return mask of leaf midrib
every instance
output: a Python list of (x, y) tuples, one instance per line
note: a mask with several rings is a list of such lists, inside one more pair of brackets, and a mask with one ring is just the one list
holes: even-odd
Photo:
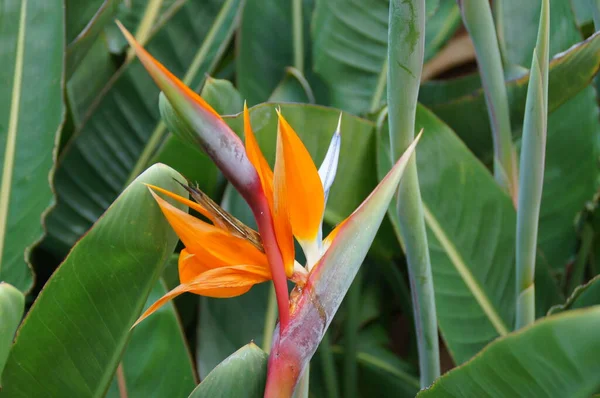
[(25, 27), (27, 0), (22, 0), (17, 39), (17, 43), (15, 65), (15, 70), (13, 80), (13, 87), (11, 95), (11, 107), (9, 115), (9, 119), (5, 152), (2, 175), (2, 182), (0, 188), (0, 271), (1, 271), (8, 216), (8, 210), (10, 198), (12, 178), (13, 174), (17, 131), (20, 101), (22, 86), (22, 80), (24, 49)]
[(445, 232), (424, 202), (423, 204), (424, 214), (426, 223), (439, 241), (456, 270), (498, 334), (503, 336), (509, 333), (509, 329), (493, 304), (472, 273), (464, 260)]

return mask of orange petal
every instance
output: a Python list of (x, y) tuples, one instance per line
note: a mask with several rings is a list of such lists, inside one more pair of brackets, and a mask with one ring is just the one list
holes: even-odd
[(215, 266), (242, 264), (250, 264), (262, 266), (268, 266), (266, 256), (245, 239), (232, 235), (228, 232), (209, 224), (182, 211), (173, 206), (152, 191), (150, 191), (159, 205), (163, 213), (189, 252), (202, 256), (209, 256), (213, 257), (210, 261), (219, 264)]
[(244, 103), (244, 124), (245, 146), (248, 158), (257, 170), (265, 196), (267, 197), (271, 210), (273, 210), (273, 173), (258, 144), (250, 123), (250, 117), (246, 103)]
[(325, 205), (323, 187), (316, 167), (309, 153), (295, 132), (282, 115), (278, 112), (279, 117), (278, 134), (278, 139), (281, 143), (281, 151), (278, 147), (277, 158), (283, 156), (286, 192), (288, 210), (293, 233), (299, 241), (312, 242), (316, 240), (322, 220)]
[(209, 297), (222, 298), (226, 298), (238, 296), (247, 292), (254, 285), (269, 280), (270, 276), (267, 268), (251, 265), (237, 265), (235, 266), (213, 269), (202, 273), (193, 279), (176, 287), (150, 306), (134, 324), (132, 328), (161, 307), (163, 305), (174, 298), (186, 292), (190, 292)]
[(285, 177), (286, 173), (282, 142), (278, 134), (276, 149), (276, 157), (274, 177), (274, 199), (273, 222), (278, 242), (284, 262), (286, 274), (288, 278), (293, 274), (295, 251), (292, 227), (290, 220), (286, 184)]
[(146, 184), (150, 189), (157, 191), (185, 205), (193, 209), (207, 218), (211, 221), (214, 225), (219, 226), (214, 217), (213, 214), (208, 211), (202, 206), (196, 202), (180, 196), (176, 194), (164, 189), (154, 185)]
[(179, 279), (181, 283), (187, 283), (189, 282), (201, 274), (211, 269), (216, 268), (216, 266), (211, 267), (207, 261), (202, 261), (202, 256), (192, 253), (190, 253), (187, 249), (183, 249), (180, 253), (178, 263), (178, 267)]
[(173, 88), (181, 94), (194, 102), (202, 108), (208, 111), (218, 118), (222, 120), (221, 116), (201, 97), (187, 86), (169, 71), (159, 62), (154, 58), (140, 45), (126, 28), (119, 22), (119, 21), (115, 21), (128, 42), (134, 49), (138, 57), (153, 79), (160, 88), (169, 96), (168, 89)]
[[(273, 217), (274, 228), (278, 246), (280, 249), (285, 267), (287, 277), (291, 277), (293, 272), (295, 252), (292, 232), (284, 202), (280, 201), (279, 206), (275, 205), (273, 181), (274, 177), (273, 172), (261, 151), (254, 134), (250, 122), (250, 117), (246, 103), (244, 105), (244, 127), (246, 150), (248, 158), (258, 171), (262, 186)], [(278, 186), (277, 189), (281, 190), (285, 186)], [(275, 195), (281, 197), (281, 192)]]

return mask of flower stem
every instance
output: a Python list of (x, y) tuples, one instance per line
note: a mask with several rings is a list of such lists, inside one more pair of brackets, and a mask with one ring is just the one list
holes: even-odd
[[(433, 283), (426, 230), (415, 158), (414, 155), (408, 163), (399, 187), (397, 208), (401, 233), (405, 246), (410, 283), (413, 297), (413, 308), (419, 355), (421, 387), (428, 387), (440, 374), (437, 322)], [(414, 139), (417, 100), (424, 55), (425, 27), (425, 0), (391, 0), (390, 5), (388, 51), (388, 84), (389, 130), (394, 160), (398, 158)]]
[(493, 134), (494, 148), (494, 173), (497, 181), (509, 194), (513, 200), (513, 205), (517, 206), (518, 186), (518, 173), (515, 150), (513, 146), (507, 93), (504, 78), (503, 66), (500, 51), (489, 2), (478, 0), (459, 0), (459, 4), (464, 24), (470, 35), (474, 44), (476, 57), (480, 73)]
[(534, 49), (526, 102), (520, 163), (521, 171), (519, 182), (521, 188), (518, 196), (516, 240), (516, 323), (515, 328), (519, 329), (532, 323), (535, 319), (535, 265), (540, 207), (541, 203), (544, 174), (546, 143), (547, 123), (549, 36), (549, 0), (542, 0), (542, 4), (536, 48)]
[(282, 255), (276, 240), (272, 216), (266, 200), (265, 195), (254, 197), (254, 200), (249, 202), (256, 220), (259, 232), (262, 238), (263, 244), (272, 275), (278, 309), (280, 325), (280, 333), (286, 329), (289, 323), (290, 314), (289, 313), (289, 299), (287, 281)]
[(388, 61), (386, 57), (382, 66), (377, 82), (373, 96), (371, 100), (369, 111), (373, 113), (379, 109), (386, 85), (387, 79), (387, 75)]
[(303, 28), (302, 5), (302, 0), (292, 0), (292, 21), (293, 35), (294, 57), (294, 67), (302, 73), (304, 73), (304, 47)]
[(581, 245), (574, 263), (567, 287), (566, 293), (570, 296), (577, 287), (582, 284), (584, 280), (585, 268), (591, 251), (594, 238), (594, 231), (591, 225), (586, 222), (583, 227), (581, 235)]
[(275, 291), (272, 285), (269, 290), (267, 309), (266, 314), (264, 326), (262, 348), (266, 353), (270, 352), (274, 330), (276, 325), (277, 305), (277, 300)]

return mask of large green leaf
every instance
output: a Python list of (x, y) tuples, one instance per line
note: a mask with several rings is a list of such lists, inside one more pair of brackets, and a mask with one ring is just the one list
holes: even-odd
[(111, 22), (117, 10), (120, 0), (92, 0), (88, 1), (70, 0), (65, 0), (65, 11), (66, 25), (65, 23), (67, 45), (66, 52), (66, 76), (70, 77), (92, 46), (103, 29), (105, 25)]
[(575, 228), (576, 215), (583, 210), (587, 201), (591, 200), (596, 190), (598, 174), (598, 160), (599, 151), (597, 138), (600, 133), (600, 118), (594, 89), (589, 87), (549, 115), (546, 151), (546, 160), (540, 217), (538, 244), (552, 267), (558, 270), (563, 270), (570, 256), (575, 252), (577, 236)]
[[(66, 91), (69, 109), (73, 122), (73, 130), (80, 128), (85, 118), (87, 113), (99, 96), (104, 87), (117, 70), (117, 66), (111, 56), (106, 41), (103, 37), (99, 37), (91, 46), (77, 69), (73, 73), (67, 81)], [(69, 134), (69, 137), (61, 136), (62, 141), (67, 143), (74, 131)]]
[[(356, 113), (365, 113), (378, 107), (385, 93), (387, 45), (388, 37), (389, 0), (322, 0), (317, 2), (315, 11), (313, 32), (314, 42), (314, 66), (316, 73), (322, 77), (328, 87), (331, 105)], [(457, 5), (453, 2), (443, 0), (426, 25), (426, 59), (430, 57), (451, 37), (460, 20)], [(430, 15), (438, 2), (427, 1), (426, 5)]]
[[(417, 163), (426, 221), (434, 282), (439, 326), (447, 347), (456, 362), (461, 363), (472, 357), (493, 339), (507, 334), (512, 328), (514, 317), (515, 293), (515, 246), (516, 214), (510, 199), (496, 183), (488, 170), (473, 155), (451, 130), (425, 108), (419, 107), (417, 111), (416, 130), (424, 129), (423, 137), (417, 149)], [(556, 287), (550, 283), (547, 290), (540, 288), (539, 312), (543, 314), (552, 305), (560, 301)], [(388, 140), (384, 138), (379, 142), (380, 177), (390, 166)], [(539, 265), (538, 272), (547, 274), (547, 269)], [(387, 137), (387, 131), (383, 131), (382, 137)]]
[[(254, 105), (262, 101), (266, 101), (284, 76), (286, 67), (292, 66), (294, 49), (292, 29), (292, 2), (275, 0), (247, 0), (244, 9), (237, 39), (237, 45), (238, 51), (236, 67), (236, 75), (237, 87), (250, 105)], [(304, 57), (309, 58), (309, 43), (310, 20), (313, 6), (313, 0), (302, 0)], [(310, 64), (305, 61), (306, 66)]]
[(593, 12), (592, 7), (594, 0), (571, 0), (573, 10), (576, 20), (577, 24), (582, 31), (589, 27), (593, 31)]
[[(139, 38), (141, 43), (145, 46), (148, 36), (154, 31), (161, 29), (162, 25), (171, 18), (171, 14), (175, 11), (186, 1), (178, 0), (120, 0), (119, 6), (116, 17), (129, 31), (135, 34)], [(107, 43), (112, 53), (120, 54), (126, 51), (128, 46), (127, 42), (118, 28), (115, 24), (108, 24), (105, 29)]]
[(268, 296), (270, 285), (265, 283), (254, 287), (251, 291), (242, 296), (228, 299), (220, 299), (202, 298), (201, 303), (198, 327), (200, 331), (197, 343), (197, 367), (201, 378), (205, 377), (223, 360), (240, 346), (252, 341), (259, 345), (262, 345)]
[[(162, 397), (187, 397), (195, 386), (195, 374), (192, 362), (173, 302), (169, 302), (160, 308), (136, 327), (131, 335), (121, 362), (122, 370), (118, 370), (106, 398), (118, 398), (122, 397), (119, 387), (120, 381), (129, 398)], [(168, 292), (161, 280), (151, 291), (145, 306), (144, 310)]]
[[(518, 0), (504, 0), (501, 5), (502, 21), (500, 39), (506, 52), (504, 56), (508, 63), (530, 67), (532, 59), (532, 52), (536, 42), (541, 2), (528, 2), (524, 4)], [(550, 36), (549, 41), (550, 45), (549, 54), (555, 54), (566, 50), (574, 44), (581, 40), (581, 35), (577, 27), (570, 0), (555, 0), (550, 2)]]
[[(375, 354), (359, 350), (356, 356), (358, 368), (358, 378), (357, 383), (362, 397), (414, 397), (419, 389), (419, 380), (414, 374), (406, 369), (406, 365), (392, 353), (388, 351), (381, 351)], [(337, 359), (341, 360), (344, 352), (341, 347), (333, 346), (332, 350)]]
[(566, 301), (564, 304), (558, 305), (553, 307), (549, 310), (548, 315), (556, 314), (568, 310), (576, 309), (600, 305), (600, 276), (597, 276), (587, 283), (576, 288), (570, 297)]
[(13, 341), (14, 335), (21, 321), (25, 307), (25, 299), (23, 294), (13, 286), (6, 283), (0, 282), (0, 390), (2, 386), (2, 375)]
[(518, 396), (559, 398), (568, 397), (588, 397), (600, 388), (600, 363), (597, 359), (600, 355), (600, 340), (597, 335), (600, 325), (600, 305), (589, 309), (570, 311), (544, 320), (493, 343), (471, 361), (441, 377), (430, 388), (419, 393), (418, 398), (461, 397), (511, 397)]
[(269, 102), (287, 102), (310, 103), (315, 103), (315, 98), (309, 83), (306, 79), (296, 68), (288, 67), (285, 71), (285, 75), (281, 81), (274, 90), (269, 98)]
[(258, 398), (263, 397), (267, 371), (267, 354), (251, 342), (238, 350), (227, 358), (212, 371), (191, 394), (189, 398), (228, 398), (232, 397), (249, 398)]
[(63, 6), (60, 0), (37, 1), (9, 0), (0, 4), (0, 13), (2, 20), (0, 24), (0, 58), (5, 61), (0, 73), (0, 163), (1, 170), (0, 199), (0, 280), (10, 283), (23, 292), (28, 290), (32, 283), (32, 275), (27, 263), (29, 259), (29, 247), (42, 236), (41, 215), (52, 202), (52, 195), (48, 180), (53, 164), (53, 156), (56, 136), (62, 122), (64, 111), (62, 93), (64, 38), (63, 40)]
[[(165, 262), (173, 250), (178, 239), (144, 184), (158, 185), (184, 196), (186, 192), (173, 179), (182, 179), (180, 175), (164, 165), (155, 165), (132, 183), (73, 249), (68, 257), (47, 283), (22, 324), (5, 369), (2, 397), (52, 397), (61, 396), (84, 397), (102, 397), (108, 388), (130, 335), (130, 328), (140, 314), (149, 293), (155, 284)], [(190, 373), (178, 375), (182, 384)]]
[[(102, 213), (133, 177), (147, 165), (167, 131), (159, 121), (158, 100), (159, 90), (138, 61), (134, 59), (123, 66), (106, 86), (82, 127), (76, 133), (69, 146), (62, 154), (54, 181), (57, 198), (57, 207), (47, 217), (49, 237), (44, 244), (48, 249), (59, 255), (64, 255), (73, 244)], [(223, 4), (221, 0), (193, 0), (174, 3), (169, 14), (163, 18), (162, 28), (153, 35), (147, 48), (176, 75), (184, 76), (193, 87), (198, 87), (206, 72), (210, 72), (226, 46), (235, 24), (241, 0), (229, 0)]]

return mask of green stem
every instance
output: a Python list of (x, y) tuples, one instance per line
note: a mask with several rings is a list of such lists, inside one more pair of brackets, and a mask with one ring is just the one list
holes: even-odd
[(571, 295), (575, 288), (582, 284), (584, 280), (585, 269), (592, 247), (594, 235), (593, 229), (589, 223), (585, 223), (581, 235), (581, 246), (574, 264), (567, 288), (567, 295)]
[(304, 73), (304, 47), (303, 28), (302, 5), (302, 0), (292, 0), (292, 18), (293, 36), (294, 58), (294, 67), (301, 72)]
[(319, 354), (321, 359), (321, 363), (327, 397), (332, 398), (339, 398), (339, 391), (335, 366), (330, 340), (330, 331), (327, 331), (324, 336), (319, 346)]
[[(413, 298), (413, 311), (418, 345), (421, 387), (428, 387), (440, 374), (439, 352), (435, 301), (430, 259), (415, 157), (413, 156), (406, 167), (404, 175), (399, 187), (397, 208), (401, 233), (405, 247), (410, 282)], [(389, 129), (394, 160), (398, 158), (414, 139), (416, 108), (424, 55), (425, 27), (425, 0), (391, 0), (390, 11), (388, 47), (388, 85)]]
[(277, 303), (275, 290), (272, 284), (269, 290), (268, 302), (263, 333), (262, 348), (266, 353), (270, 352), (274, 330), (276, 325), (277, 317)]
[(506, 51), (506, 47), (504, 35), (504, 14), (502, 9), (504, 4), (503, 3), (504, 0), (496, 0), (492, 2), (493, 10), (493, 19), (494, 17), (496, 31), (500, 53), (503, 61), (503, 65), (507, 68)]
[(460, 0), (459, 4), (464, 24), (470, 35), (473, 42), (489, 115), (494, 143), (494, 173), (497, 181), (510, 195), (516, 208), (518, 192), (518, 172), (516, 160), (516, 153), (513, 145), (507, 94), (505, 84), (503, 66), (500, 51), (489, 2), (478, 0)]
[(293, 396), (293, 398), (308, 398), (309, 394), (309, 390), (310, 368), (310, 364), (307, 364), (305, 369), (299, 381)]
[(519, 184), (521, 188), (518, 197), (516, 241), (516, 290), (517, 294), (516, 321), (515, 329), (519, 329), (532, 323), (535, 319), (535, 289), (534, 285), (538, 227), (544, 175), (547, 125), (547, 110), (549, 42), (549, 0), (542, 0), (542, 4), (536, 48), (534, 49), (525, 109), (520, 163), (521, 169)]
[(352, 398), (356, 397), (357, 387), (357, 355), (358, 337), (360, 318), (360, 304), (362, 281), (361, 271), (359, 270), (346, 296), (347, 304), (347, 314), (345, 323), (344, 342), (344, 397), (348, 398)]
[(388, 62), (387, 57), (383, 64), (371, 102), (370, 107), (370, 112), (373, 113), (377, 111), (381, 103), (382, 98), (387, 81), (388, 66)]

